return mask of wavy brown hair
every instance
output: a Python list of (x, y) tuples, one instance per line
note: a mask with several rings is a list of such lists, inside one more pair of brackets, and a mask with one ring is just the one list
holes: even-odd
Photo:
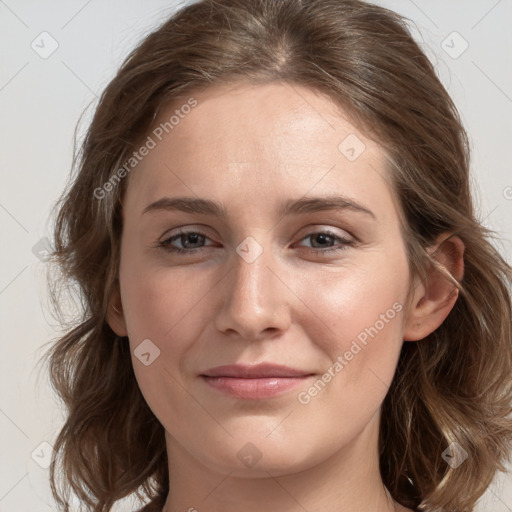
[[(278, 81), (310, 87), (327, 95), (345, 110), (354, 124), (386, 149), (393, 190), (397, 196), (412, 275), (426, 278), (428, 271), (442, 272), (461, 293), (445, 323), (419, 343), (404, 343), (393, 381), (383, 404), (379, 442), (381, 476), (394, 499), (405, 506), (426, 511), (470, 511), (511, 454), (512, 354), (511, 268), (492, 243), (495, 235), (478, 220), (470, 190), (469, 143), (458, 113), (430, 62), (411, 35), (407, 20), (384, 8), (357, 0), (204, 0), (184, 7), (153, 32), (130, 54), (103, 93), (80, 150), (75, 154), (74, 169), (69, 185), (56, 205), (53, 261), (59, 271), (50, 281), (53, 303), (60, 306), (60, 285), (71, 282), (80, 297), (81, 315), (47, 352), (51, 381), (66, 409), (67, 417), (55, 443), (49, 479), (59, 508), (70, 511), (70, 492), (75, 493), (87, 511), (108, 512), (117, 500), (133, 494), (161, 508), (170, 489), (164, 429), (146, 404), (135, 379), (127, 340), (117, 336), (105, 321), (109, 301), (118, 284), (119, 249), (122, 232), (122, 202), (128, 179), (111, 179), (150, 131), (158, 109), (202, 88), (238, 81), (254, 84)], [(465, 244), (465, 272), (460, 283), (425, 250), (443, 233), (455, 233)], [(450, 468), (441, 454), (454, 441), (470, 455), (457, 469)], [(114, 185), (98, 199), (98, 191), (109, 180)]]

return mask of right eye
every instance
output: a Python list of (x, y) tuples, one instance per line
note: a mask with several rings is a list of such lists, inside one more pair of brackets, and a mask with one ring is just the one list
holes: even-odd
[[(185, 254), (193, 254), (204, 247), (205, 240), (208, 239), (206, 235), (200, 232), (194, 231), (181, 231), (158, 243), (158, 246), (170, 252)], [(182, 248), (171, 245), (177, 241), (182, 245)], [(198, 245), (199, 243), (200, 247), (190, 247), (190, 245)]]

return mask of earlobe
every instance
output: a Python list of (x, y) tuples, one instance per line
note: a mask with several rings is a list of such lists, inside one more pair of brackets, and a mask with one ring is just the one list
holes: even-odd
[(458, 299), (459, 291), (453, 282), (449, 278), (450, 274), (458, 283), (462, 280), (464, 271), (464, 243), (457, 235), (444, 234), (439, 237), (434, 245), (428, 251), (439, 267), (431, 267), (428, 272), (427, 277), (422, 281), (416, 284), (405, 325), (403, 336), (404, 341), (417, 341), (423, 339), (438, 328), (447, 317)]
[(127, 336), (127, 331), (125, 318), (120, 296), (119, 289), (116, 289), (112, 294), (111, 298), (109, 302), (108, 309), (106, 316), (107, 318), (107, 322), (111, 328), (118, 336), (123, 337)]

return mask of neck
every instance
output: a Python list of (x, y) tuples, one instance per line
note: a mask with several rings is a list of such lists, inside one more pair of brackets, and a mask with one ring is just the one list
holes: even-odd
[(285, 474), (277, 468), (266, 468), (256, 477), (238, 476), (231, 472), (221, 471), (206, 466), (191, 456), (170, 435), (166, 433), (168, 460), (173, 463), (169, 470), (171, 491), (162, 512), (238, 512), (242, 509), (247, 512), (261, 512), (262, 508), (267, 512), (290, 512), (300, 510), (314, 510), (318, 512), (366, 512), (373, 509), (382, 512), (392, 512), (404, 509), (396, 505), (384, 486), (380, 475), (378, 455), (378, 432), (379, 414), (373, 419), (352, 443), (325, 459), (301, 471)]

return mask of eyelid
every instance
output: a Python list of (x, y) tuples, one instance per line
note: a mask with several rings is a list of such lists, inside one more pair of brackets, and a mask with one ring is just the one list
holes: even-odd
[(335, 232), (329, 229), (324, 228), (324, 229), (315, 230), (315, 231), (308, 232), (303, 236), (301, 236), (299, 241), (303, 241), (309, 237), (319, 234), (324, 234), (336, 239), (346, 242), (353, 241), (353, 237), (345, 236), (338, 234)]
[[(324, 234), (328, 234), (332, 236), (346, 241), (351, 240), (357, 240), (354, 236), (346, 230), (342, 228), (338, 228), (325, 224), (311, 224), (298, 232), (300, 233), (306, 233), (300, 238), (301, 240), (310, 235), (319, 233)], [(337, 232), (337, 230), (341, 230), (342, 233)]]
[(199, 224), (197, 225), (193, 225), (185, 224), (187, 225), (177, 226), (168, 230), (159, 238), (158, 243), (162, 243), (167, 241), (172, 238), (177, 237), (191, 233), (202, 235), (206, 238), (211, 238), (207, 231), (211, 231)]

